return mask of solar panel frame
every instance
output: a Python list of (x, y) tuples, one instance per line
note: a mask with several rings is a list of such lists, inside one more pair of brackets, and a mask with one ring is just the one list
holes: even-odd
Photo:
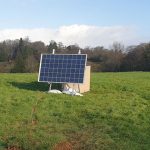
[[(38, 82), (43, 82), (52, 83), (75, 83), (80, 84), (84, 83), (84, 77), (86, 62), (87, 64), (87, 54), (51, 54), (43, 53), (42, 55), (41, 53), (40, 62), (39, 71), (38, 78)], [(80, 56), (85, 55), (85, 60), (83, 72), (82, 75), (83, 73), (83, 81), (82, 79), (83, 82), (70, 82), (68, 78), (68, 81), (67, 82), (59, 81), (61, 82), (49, 81), (42, 81), (40, 80), (40, 76), (42, 65), (43, 54), (44, 55), (52, 55), (50, 56), (55, 55), (61, 55), (59, 56), (63, 55), (67, 56), (65, 55), (78, 55), (76, 56), (82, 55)], [(66, 68), (67, 70), (67, 67)]]

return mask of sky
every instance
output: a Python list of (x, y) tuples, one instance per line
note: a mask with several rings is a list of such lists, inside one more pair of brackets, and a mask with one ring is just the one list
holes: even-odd
[(120, 42), (126, 46), (138, 44), (144, 42), (150, 42), (150, 0), (0, 0), (0, 41), (8, 39), (16, 39), (28, 37), (32, 41), (42, 41), (48, 44), (51, 40), (55, 40), (57, 42), (62, 42), (66, 45), (77, 44), (82, 47), (91, 46), (89, 47), (99, 46), (103, 46), (108, 47), (114, 43), (112, 42)]

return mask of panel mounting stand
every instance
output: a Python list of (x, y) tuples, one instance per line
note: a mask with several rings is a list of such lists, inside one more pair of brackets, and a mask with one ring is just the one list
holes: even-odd
[(53, 49), (52, 54), (55, 54), (55, 49)]
[[(80, 85), (78, 83), (78, 91), (80, 94)], [(81, 50), (79, 48), (78, 54), (81, 54)]]
[[(49, 91), (47, 92), (50, 92), (51, 91), (52, 83), (48, 82), (49, 86)], [(55, 49), (53, 49), (52, 54), (55, 54)]]
[(49, 91), (47, 92), (50, 92), (51, 91), (52, 83), (48, 82), (49, 86)]

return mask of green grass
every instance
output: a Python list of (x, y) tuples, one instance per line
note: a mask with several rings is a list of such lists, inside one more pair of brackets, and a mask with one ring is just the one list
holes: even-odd
[(91, 92), (85, 93), (83, 97), (78, 97), (65, 95), (49, 94), (47, 93), (48, 85), (43, 83), (37, 83), (37, 74), (0, 74), (0, 149), (5, 149), (5, 147), (14, 146), (19, 147), (23, 150), (33, 149), (34, 150), (53, 149), (54, 145), (61, 142), (66, 141), (70, 142), (73, 146), (74, 149), (89, 150), (146, 150), (150, 150), (150, 73), (146, 72), (135, 72), (131, 73), (92, 73), (91, 80)]

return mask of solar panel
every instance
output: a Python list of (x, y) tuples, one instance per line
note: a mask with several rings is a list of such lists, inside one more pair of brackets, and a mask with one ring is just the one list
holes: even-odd
[(83, 83), (84, 77), (85, 63), (86, 65), (87, 55), (85, 54), (42, 54), (41, 57), (38, 81), (41, 82), (61, 83)]

